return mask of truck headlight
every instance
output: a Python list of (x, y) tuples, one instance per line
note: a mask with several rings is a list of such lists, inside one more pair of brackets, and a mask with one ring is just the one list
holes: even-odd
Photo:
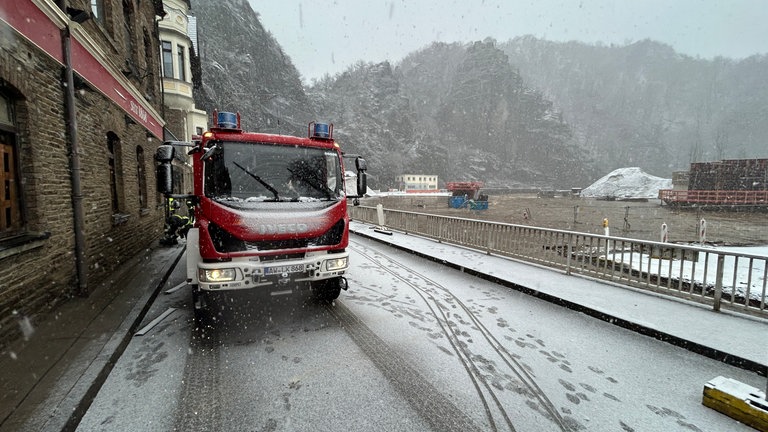
[(224, 269), (200, 269), (199, 273), (199, 277), (200, 281), (207, 282), (223, 282), (234, 281), (236, 278), (236, 270), (233, 268), (226, 268)]
[(348, 258), (344, 258), (339, 258), (326, 260), (326, 270), (329, 271), (337, 270), (347, 268)]

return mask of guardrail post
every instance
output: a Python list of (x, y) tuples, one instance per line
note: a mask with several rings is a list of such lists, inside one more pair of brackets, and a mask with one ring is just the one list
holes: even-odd
[(383, 228), (384, 226), (385, 228), (385, 219), (384, 210), (382, 204), (378, 204), (376, 208), (377, 214), (378, 225)]
[(490, 224), (486, 223), (485, 225), (486, 233), (486, 239), (485, 243), (486, 249), (486, 254), (489, 255), (491, 254), (492, 241), (493, 231), (491, 228)]
[(715, 289), (714, 298), (714, 303), (713, 307), (714, 311), (719, 312), (720, 310), (722, 294), (722, 282), (724, 271), (724, 255), (718, 254), (717, 262), (716, 275)]
[(569, 275), (571, 274), (571, 258), (572, 242), (573, 236), (572, 234), (568, 234), (568, 239), (565, 250), (566, 256), (566, 274)]

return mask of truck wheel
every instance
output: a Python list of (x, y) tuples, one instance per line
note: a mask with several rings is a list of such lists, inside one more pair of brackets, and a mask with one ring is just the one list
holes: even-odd
[(334, 278), (315, 282), (312, 288), (316, 291), (315, 295), (318, 300), (327, 302), (331, 302), (339, 297), (342, 287), (342, 277)]
[(211, 307), (212, 307), (211, 300), (207, 294), (199, 290), (197, 285), (192, 285), (192, 291), (194, 324), (195, 330), (202, 331), (211, 326), (212, 326)]

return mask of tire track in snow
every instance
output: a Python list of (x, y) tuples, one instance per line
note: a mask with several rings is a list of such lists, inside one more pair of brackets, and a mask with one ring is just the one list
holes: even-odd
[[(487, 399), (492, 400), (508, 429), (514, 431), (514, 427), (503, 405), (499, 400), (493, 388), (496, 384), (489, 384), (479, 369), (487, 370), (491, 365), (487, 359), (473, 355), (469, 350), (466, 343), (462, 342), (459, 337), (467, 335), (453, 326), (446, 310), (449, 310), (435, 294), (447, 296), (443, 301), (458, 305), (493, 350), (508, 368), (520, 381), (525, 388), (524, 392), (538, 401), (539, 405), (543, 410), (542, 414), (557, 425), (560, 430), (565, 431), (577, 430), (581, 427), (574, 419), (562, 417), (557, 409), (537, 384), (531, 374), (492, 334), (487, 328), (463, 302), (442, 285), (418, 272), (377, 251), (377, 257), (373, 257), (366, 253), (365, 246), (357, 242), (351, 241), (351, 249), (410, 287), (420, 296), (430, 309), (456, 354), (472, 380), (484, 406), (493, 430), (498, 430)], [(414, 279), (420, 279), (425, 282), (423, 286), (415, 283)], [(398, 273), (398, 269), (407, 272), (408, 277)], [(387, 262), (379, 261), (379, 257)], [(480, 384), (485, 390), (481, 389)]]

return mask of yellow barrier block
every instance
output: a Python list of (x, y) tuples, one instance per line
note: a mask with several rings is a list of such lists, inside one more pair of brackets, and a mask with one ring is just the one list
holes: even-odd
[(768, 401), (766, 401), (764, 392), (754, 387), (742, 383), (732, 379), (719, 376), (706, 383), (704, 387), (702, 404), (763, 432), (768, 432)]

